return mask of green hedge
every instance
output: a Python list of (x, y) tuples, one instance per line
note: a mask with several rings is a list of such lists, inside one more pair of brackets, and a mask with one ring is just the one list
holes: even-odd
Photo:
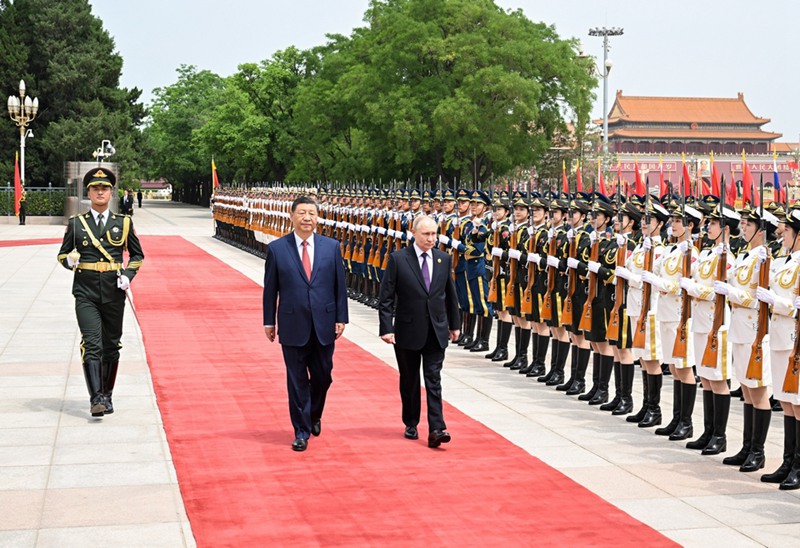
[[(29, 216), (60, 216), (64, 215), (66, 195), (65, 189), (29, 189), (27, 191), (27, 197), (26, 201), (27, 207), (26, 214)], [(14, 215), (14, 194), (13, 189), (8, 190), (4, 189), (0, 193), (0, 215), (5, 216)]]

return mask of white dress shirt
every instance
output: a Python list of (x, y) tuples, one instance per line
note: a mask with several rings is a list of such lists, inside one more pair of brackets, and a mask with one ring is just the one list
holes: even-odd
[(296, 232), (293, 232), (297, 250), (302, 264), (303, 248), (302, 244), (304, 241), (308, 242), (307, 249), (310, 261), (312, 271), (313, 271), (314, 257), (314, 241), (313, 234), (306, 240), (301, 239)]
[[(432, 253), (433, 249), (426, 252), (427, 256), (425, 260), (427, 263), (431, 282), (433, 277), (433, 266)], [(419, 265), (422, 270), (422, 262), (423, 260), (422, 255), (423, 251), (414, 242), (413, 246), (418, 260)]]

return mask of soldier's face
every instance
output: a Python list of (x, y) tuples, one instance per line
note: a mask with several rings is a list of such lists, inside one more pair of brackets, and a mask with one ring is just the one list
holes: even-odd
[(716, 241), (720, 236), (722, 232), (721, 229), (721, 225), (719, 221), (715, 219), (711, 219), (713, 220), (709, 220), (707, 227), (708, 235), (711, 240)]
[(419, 210), (421, 206), (421, 201), (418, 199), (413, 199), (411, 200), (410, 201), (410, 206), (411, 210), (415, 212)]
[(544, 220), (545, 216), (545, 209), (537, 207), (532, 210), (532, 218), (535, 225), (541, 224)]
[(551, 213), (551, 217), (554, 224), (557, 225), (561, 224), (563, 220), (564, 214), (561, 210), (553, 210)]
[(749, 243), (759, 230), (759, 224), (756, 222), (746, 218), (743, 222), (743, 236)]
[(514, 218), (516, 223), (522, 223), (527, 221), (528, 217), (528, 208), (521, 206), (514, 206)]
[(97, 185), (89, 187), (88, 196), (94, 208), (99, 210), (103, 210), (107, 207), (112, 195), (112, 187), (104, 185)]
[(470, 202), (466, 200), (459, 200), (458, 203), (458, 210), (460, 215), (464, 215), (468, 213), (470, 208)]
[(507, 214), (508, 212), (505, 207), (496, 207), (493, 212), (495, 221), (502, 221), (506, 219), (507, 218)]
[(455, 208), (455, 202), (451, 200), (447, 200), (443, 202), (443, 206), (445, 213), (449, 214), (453, 212)]
[(676, 238), (680, 238), (684, 235), (685, 229), (681, 218), (677, 217), (671, 217), (671, 223), (672, 233)]

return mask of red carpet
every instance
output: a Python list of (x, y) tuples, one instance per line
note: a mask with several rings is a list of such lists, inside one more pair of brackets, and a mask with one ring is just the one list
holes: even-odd
[(346, 339), (336, 345), (334, 376), (320, 438), (312, 438), (306, 453), (294, 453), (280, 346), (267, 341), (262, 327), (260, 286), (180, 237), (142, 237), (147, 259), (134, 284), (136, 306), (158, 399), (189, 519), (199, 546), (432, 545), (673, 545), (670, 541), (447, 404), (444, 412), (455, 441), (439, 450), (427, 449), (425, 440), (414, 442), (403, 439), (396, 371)]
[(60, 244), (63, 240), (63, 238), (42, 238), (38, 239), (10, 240), (0, 241), (0, 247), (28, 246), (33, 245), (39, 245)]

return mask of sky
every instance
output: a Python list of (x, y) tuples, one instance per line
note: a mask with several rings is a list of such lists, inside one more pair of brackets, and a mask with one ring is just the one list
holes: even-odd
[[(779, 141), (800, 142), (800, 39), (796, 38), (796, 23), (800, 18), (800, 0), (771, 0), (763, 3), (750, 0), (672, 0), (666, 3), (649, 0), (495, 0), (503, 9), (520, 10), (530, 19), (552, 25), (563, 38), (580, 38), (586, 54), (596, 57), (602, 65), (602, 39), (588, 36), (590, 27), (623, 27), (624, 35), (611, 38), (610, 58), (614, 64), (608, 79), (608, 106), (612, 106), (617, 89), (627, 95), (735, 98), (740, 91), (754, 115), (772, 120), (763, 129), (783, 134)], [(143, 89), (143, 102), (152, 100), (152, 89), (170, 85), (177, 80), (176, 68), (185, 63), (226, 76), (236, 72), (238, 64), (266, 60), (275, 52), (293, 45), (303, 50), (326, 42), (325, 34), (348, 34), (356, 27), (364, 26), (363, 17), (369, 0), (124, 0), (90, 0), (94, 14), (102, 20), (124, 61), (121, 85)], [(593, 112), (593, 118), (602, 118), (602, 80)]]

